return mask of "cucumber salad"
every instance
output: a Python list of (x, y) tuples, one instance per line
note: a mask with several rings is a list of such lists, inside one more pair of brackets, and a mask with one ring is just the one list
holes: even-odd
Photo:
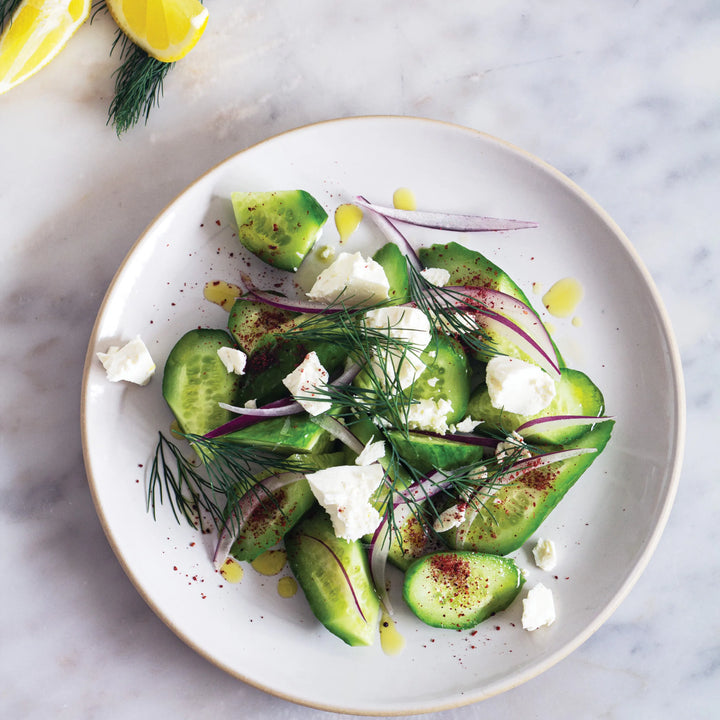
[[(509, 606), (523, 590), (524, 572), (511, 555), (531, 539), (545, 519), (605, 447), (613, 428), (600, 390), (584, 372), (567, 367), (553, 339), (521, 288), (487, 257), (463, 244), (477, 231), (530, 231), (534, 223), (469, 215), (431, 213), (376, 205), (361, 196), (333, 210), (341, 237), (340, 217), (368, 224), (384, 243), (371, 257), (316, 244), (329, 213), (306, 191), (236, 192), (231, 198), (240, 243), (268, 266), (268, 272), (290, 277), (312, 252), (324, 258), (324, 268), (312, 284), (291, 297), (278, 293), (276, 284), (243, 275), (209, 284), (229, 313), (226, 327), (187, 329), (172, 348), (162, 372), (162, 394), (176, 420), (171, 432), (160, 432), (149, 476), (147, 502), (153, 516), (160, 502), (169, 503), (175, 516), (217, 536), (213, 565), (252, 562), (268, 550), (282, 546), (291, 571), (318, 621), (349, 646), (374, 644), (381, 619), (394, 613), (389, 586), (402, 584), (402, 599), (419, 620), (436, 628), (469, 629)], [(529, 592), (538, 601), (522, 620), (528, 630), (552, 622), (552, 597), (541, 584)], [(457, 232), (461, 241), (417, 247), (411, 239), (414, 226)], [(543, 541), (534, 548), (539, 566), (552, 562), (552, 543)], [(530, 617), (544, 606), (551, 616)]]

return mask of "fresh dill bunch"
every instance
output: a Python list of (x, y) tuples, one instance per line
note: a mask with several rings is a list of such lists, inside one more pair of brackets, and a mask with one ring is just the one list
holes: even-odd
[(197, 435), (179, 435), (189, 442), (197, 458), (189, 459), (176, 443), (160, 433), (149, 475), (147, 493), (147, 507), (155, 519), (157, 504), (163, 504), (166, 497), (175, 518), (179, 523), (181, 514), (193, 527), (198, 521), (202, 529), (203, 513), (209, 515), (216, 527), (221, 528), (237, 511), (240, 499), (248, 492), (253, 490), (262, 474), (273, 474), (281, 472), (304, 472), (310, 469), (302, 463), (270, 451), (240, 444), (222, 437), (210, 439)]
[(163, 93), (163, 82), (175, 63), (163, 62), (152, 57), (128, 38), (122, 31), (118, 30), (110, 52), (111, 57), (118, 45), (121, 64), (114, 74), (115, 80), (114, 96), (108, 111), (108, 123), (113, 125), (118, 136), (131, 129), (143, 118), (146, 124), (153, 107), (158, 105)]
[(408, 343), (392, 336), (387, 328), (369, 327), (364, 320), (365, 313), (372, 309), (384, 307), (387, 302), (361, 309), (343, 308), (330, 315), (313, 315), (280, 335), (286, 338), (311, 346), (323, 343), (330, 343), (343, 350), (349, 362), (357, 364), (360, 368), (362, 384), (340, 385), (328, 385), (314, 389), (316, 397), (324, 397), (338, 409), (340, 417), (364, 412), (379, 424), (386, 423), (407, 432), (408, 414), (413, 403), (412, 388), (403, 388), (400, 370), (404, 363), (419, 362), (419, 353), (409, 347)]
[(469, 316), (472, 311), (473, 306), (478, 307), (478, 301), (462, 291), (438, 286), (429, 282), (411, 263), (407, 263), (409, 283), (409, 292), (411, 300), (429, 318), (434, 334), (439, 332), (456, 337), (463, 345), (482, 356), (487, 357), (497, 354), (492, 340), (486, 331)]

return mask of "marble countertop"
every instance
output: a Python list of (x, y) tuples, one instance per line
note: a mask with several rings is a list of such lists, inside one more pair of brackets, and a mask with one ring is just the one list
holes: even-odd
[(720, 314), (720, 260), (715, 228), (720, 224), (720, 6), (711, 0), (608, 0), (602, 3), (455, 0), (442, 6), (430, 1), (341, 3), (326, 0), (234, 2), (212, 1), (207, 32), (193, 52), (167, 75), (164, 96), (148, 122), (118, 138), (106, 121), (118, 59), (108, 55), (115, 29), (107, 14), (95, 16), (44, 71), (0, 98), (0, 323), (2, 383), (0, 393), (0, 567), (3, 580), (0, 630), (0, 715), (19, 718), (268, 717), (301, 720), (334, 715), (285, 702), (235, 680), (185, 646), (154, 614), (127, 579), (104, 536), (88, 490), (80, 441), (80, 389), (84, 358), (93, 322), (108, 284), (133, 242), (163, 207), (202, 172), (233, 153), (284, 130), (327, 119), (363, 115), (410, 115), (448, 121), (487, 132), (528, 150), (568, 175), (605, 208), (630, 238), (657, 284), (675, 329), (685, 373), (688, 419), (686, 458), (676, 502), (656, 552), (631, 593), (602, 628), (572, 654), (539, 677), (480, 704), (439, 712), (437, 718), (460, 720), (479, 717), (604, 718), (715, 717), (720, 693), (719, 531), (714, 508), (720, 507), (720, 487), (708, 448), (720, 416), (717, 318)]

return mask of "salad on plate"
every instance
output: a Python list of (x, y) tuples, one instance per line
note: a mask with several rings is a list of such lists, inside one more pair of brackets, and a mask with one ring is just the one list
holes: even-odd
[[(277, 292), (278, 284), (245, 275), (207, 283), (206, 297), (229, 311), (226, 327), (183, 329), (162, 371), (162, 393), (177, 422), (169, 432), (160, 432), (149, 476), (147, 502), (153, 514), (159, 502), (169, 503), (175, 516), (217, 536), (213, 562), (218, 571), (281, 551), (318, 621), (348, 645), (370, 645), (392, 621), (391, 583), (402, 583), (402, 599), (420, 621), (436, 628), (470, 629), (516, 601), (526, 577), (514, 553), (525, 545), (609, 441), (614, 421), (606, 415), (602, 392), (585, 373), (568, 367), (548, 330), (523, 291), (503, 269), (461, 241), (416, 247), (411, 238), (414, 225), (459, 233), (532, 231), (532, 222), (415, 210), (406, 200), (384, 208), (360, 196), (333, 209), (341, 246), (318, 245), (329, 214), (307, 191), (235, 192), (231, 197), (240, 243), (277, 274), (294, 274), (312, 252), (325, 264), (313, 283), (292, 296)], [(113, 348), (101, 358), (113, 379), (123, 379), (123, 367), (132, 367), (130, 380), (142, 384), (155, 369), (137, 337), (130, 348)], [(551, 592), (538, 582), (523, 600), (523, 626), (530, 631), (552, 623), (555, 618)], [(343, 251), (342, 242), (360, 222), (371, 222), (386, 242), (371, 256)], [(539, 568), (553, 568), (553, 541), (544, 538), (532, 550)]]

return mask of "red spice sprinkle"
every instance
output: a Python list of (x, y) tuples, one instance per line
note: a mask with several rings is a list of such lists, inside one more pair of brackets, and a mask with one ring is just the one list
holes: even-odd
[(219, 219), (215, 219), (217, 220), (215, 221), (216, 225), (220, 226), (221, 225), (221, 221)]

